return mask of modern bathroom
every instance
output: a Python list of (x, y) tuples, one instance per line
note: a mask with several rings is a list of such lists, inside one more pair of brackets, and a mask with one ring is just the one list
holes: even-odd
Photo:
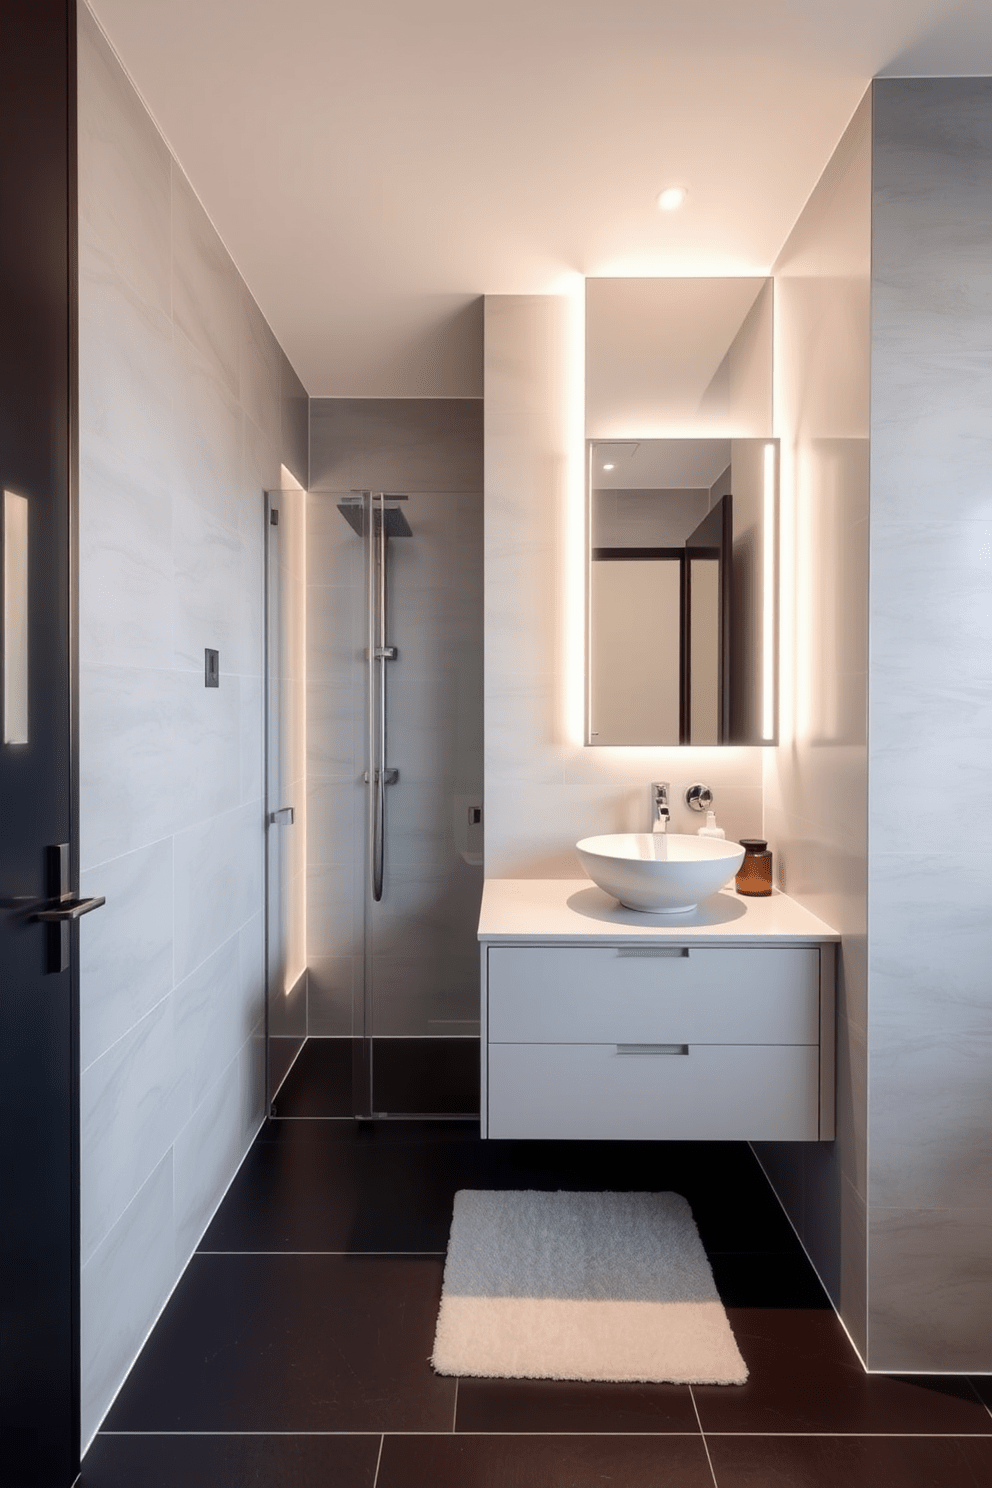
[[(992, 930), (988, 919), (990, 548), (988, 397), (992, 350), (992, 79), (941, 63), (863, 76), (789, 213), (772, 254), (586, 256), (567, 274), (492, 277), (437, 303), (404, 385), (370, 374), (357, 332), (322, 383), (300, 354), (327, 332), (277, 339), (267, 296), (219, 227), (231, 202), (184, 159), (179, 116), (156, 115), (157, 72), (130, 32), (126, 4), (75, 8), (78, 267), (78, 919), (78, 1441), (88, 1488), (195, 1483), (399, 1488), (533, 1485), (992, 1484)], [(650, 1278), (572, 1294), (545, 1277), (452, 1297), (457, 1227), (500, 1195), (519, 1204), (490, 1246), (498, 1259), (568, 1201), (563, 1253), (585, 1207), (617, 1199), (634, 1244), (642, 1200), (683, 1206), (701, 1258), (703, 1292), (656, 1295)], [(731, 1366), (644, 1364), (638, 1307), (716, 1308)], [(543, 1353), (551, 1308), (598, 1320), (569, 1333), (579, 1365)], [(444, 1363), (444, 1327), (458, 1314), (469, 1363)], [(660, 217), (692, 212), (693, 185), (677, 189)], [(6, 746), (14, 674), (4, 650)], [(273, 220), (270, 250), (293, 228)]]

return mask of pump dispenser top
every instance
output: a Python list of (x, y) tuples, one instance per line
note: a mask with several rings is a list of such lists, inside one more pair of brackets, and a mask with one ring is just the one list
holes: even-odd
[(725, 831), (716, 824), (715, 811), (709, 810), (706, 814), (706, 824), (698, 829), (697, 835), (710, 838), (725, 839)]

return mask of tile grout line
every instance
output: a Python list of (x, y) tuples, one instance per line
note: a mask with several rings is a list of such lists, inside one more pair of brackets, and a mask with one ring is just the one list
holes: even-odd
[[(569, 1438), (573, 1437), (658, 1439), (696, 1437), (700, 1435), (745, 1440), (770, 1439), (828, 1439), (921, 1441), (926, 1440), (990, 1440), (992, 1432), (822, 1432), (778, 1432), (756, 1431), (747, 1432), (627, 1431), (588, 1431), (578, 1432), (542, 1431), (469, 1431), (458, 1433), (460, 1437), (541, 1437)], [(381, 1432), (353, 1430), (325, 1430), (286, 1431), (278, 1430), (243, 1431), (207, 1430), (201, 1431), (127, 1430), (101, 1430), (96, 1434), (101, 1437), (253, 1437), (319, 1438), (385, 1435), (394, 1436), (441, 1437), (453, 1434), (450, 1428), (442, 1431), (420, 1431), (406, 1430)]]
[(456, 1432), (459, 1385), (460, 1382), (459, 1377), (455, 1376), (455, 1383), (454, 1404), (451, 1429), (452, 1433)]
[(446, 1251), (436, 1250), (399, 1250), (395, 1251), (373, 1250), (368, 1251), (346, 1250), (342, 1251), (318, 1250), (208, 1250), (200, 1249), (193, 1253), (198, 1256), (221, 1257), (315, 1256), (340, 1257), (427, 1257), (434, 1258), (446, 1255)]
[(373, 1481), (372, 1488), (376, 1488), (377, 1484), (383, 1451), (384, 1443), (384, 1434), (380, 1434), (380, 1445), (378, 1453)]
[(717, 1481), (704, 1431), (703, 1430), (697, 1404), (695, 1400), (694, 1392), (690, 1383), (688, 1387), (696, 1418), (700, 1436), (702, 1441), (714, 1488), (719, 1488)]

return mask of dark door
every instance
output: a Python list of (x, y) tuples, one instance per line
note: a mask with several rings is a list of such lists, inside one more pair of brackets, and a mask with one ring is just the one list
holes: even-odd
[[(0, 41), (0, 485), (2, 506), (2, 733), (0, 737), (0, 1485), (68, 1487), (78, 1472), (78, 929), (71, 919), (47, 923), (35, 917), (78, 881), (77, 796), (75, 777), (74, 468), (75, 338), (75, 0), (24, 0), (4, 7)], [(49, 848), (69, 844), (63, 863)]]

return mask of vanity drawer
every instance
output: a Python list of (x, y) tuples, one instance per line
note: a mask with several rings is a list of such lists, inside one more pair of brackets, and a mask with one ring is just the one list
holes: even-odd
[(492, 1043), (553, 1044), (664, 1042), (739, 1044), (816, 1044), (819, 1040), (819, 950), (814, 947), (663, 947), (490, 947), (488, 953), (488, 1037)]
[(488, 1137), (495, 1138), (817, 1141), (819, 1060), (817, 1047), (690, 1045), (688, 1054), (619, 1053), (615, 1044), (503, 1044), (488, 1047)]

